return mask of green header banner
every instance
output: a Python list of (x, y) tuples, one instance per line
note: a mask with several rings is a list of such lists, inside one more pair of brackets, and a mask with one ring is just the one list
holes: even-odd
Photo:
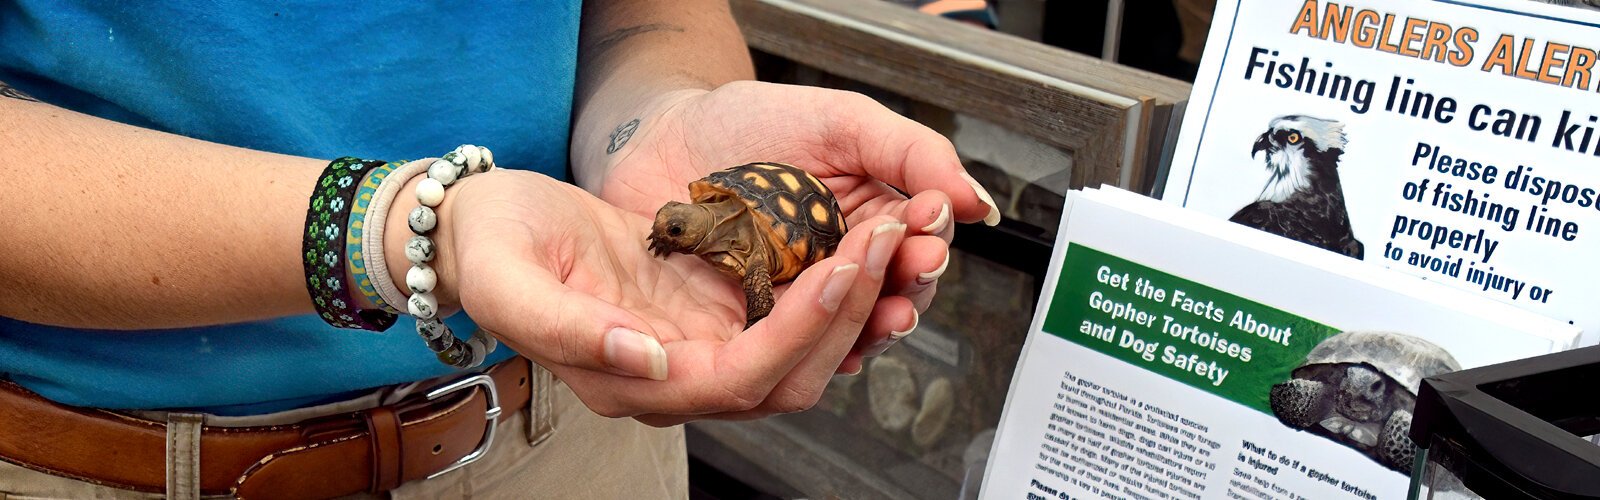
[(1068, 250), (1043, 328), (1046, 332), (1271, 415), (1269, 396), (1271, 385), (1285, 381), (1319, 342), (1339, 332), (1333, 328), (1244, 298), (1072, 242)]

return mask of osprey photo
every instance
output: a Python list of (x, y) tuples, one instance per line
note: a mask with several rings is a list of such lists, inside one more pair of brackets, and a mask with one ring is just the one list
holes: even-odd
[(1268, 178), (1257, 200), (1237, 211), (1230, 221), (1296, 240), (1359, 259), (1363, 259), (1364, 247), (1353, 235), (1337, 170), (1345, 145), (1342, 122), (1289, 114), (1272, 120), (1267, 131), (1259, 136), (1251, 149), (1251, 159), (1263, 152)]

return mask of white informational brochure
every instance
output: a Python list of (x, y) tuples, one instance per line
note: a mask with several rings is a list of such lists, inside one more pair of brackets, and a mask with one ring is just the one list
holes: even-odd
[(1039, 499), (1133, 498), (1404, 499), (1412, 457), (1408, 432), (1417, 384), (1423, 377), (1568, 349), (1578, 341), (1578, 327), (1474, 294), (1366, 264), (1137, 195), (1109, 189), (1070, 192), (1039, 306), (1013, 379), (979, 496), (986, 499)]
[(1600, 341), (1600, 147), (1600, 13), (1522, 1), (1466, 0), (1223, 0), (1218, 2), (1207, 46), (1162, 196), (1165, 201), (1476, 293), (1578, 325), (1585, 331), (1584, 346)]

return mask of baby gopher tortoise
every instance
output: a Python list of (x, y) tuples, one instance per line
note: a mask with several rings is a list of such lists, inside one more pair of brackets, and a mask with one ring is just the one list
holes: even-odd
[(771, 286), (793, 279), (805, 268), (832, 255), (846, 230), (842, 214), (832, 192), (816, 177), (791, 165), (761, 162), (742, 165), (713, 173), (689, 185), (691, 204), (669, 202), (658, 211), (648, 240), (650, 249), (662, 257), (674, 252), (698, 255), (724, 274), (741, 280), (747, 301), (747, 328), (768, 314), (774, 303)]
[(1273, 386), (1270, 392), (1270, 406), (1280, 421), (1288, 426), (1320, 435), (1360, 451), (1386, 467), (1409, 474), (1415, 448), (1408, 434), (1421, 379), (1460, 370), (1458, 362), (1443, 348), (1413, 336), (1387, 332), (1345, 332), (1325, 339), (1311, 350), (1304, 363), (1293, 371), (1289, 380)]

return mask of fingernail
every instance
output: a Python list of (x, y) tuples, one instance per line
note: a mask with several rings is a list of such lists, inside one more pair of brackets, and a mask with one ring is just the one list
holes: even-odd
[(874, 279), (882, 279), (889, 261), (897, 247), (895, 239), (896, 233), (903, 233), (906, 225), (902, 223), (885, 223), (874, 229), (870, 240), (867, 258), (868, 274)]
[(837, 310), (844, 297), (849, 290), (859, 270), (859, 266), (854, 263), (836, 266), (827, 279), (820, 295), (820, 303), (827, 311), (832, 312)]
[(627, 375), (663, 381), (667, 379), (667, 364), (666, 353), (660, 343), (649, 335), (622, 327), (616, 327), (607, 332), (604, 339), (606, 360), (609, 365), (622, 373)]
[(941, 205), (940, 212), (934, 221), (922, 229), (923, 234), (937, 235), (943, 232), (948, 225), (950, 217), (950, 207), (947, 203)]
[(946, 270), (949, 263), (950, 255), (948, 249), (943, 262), (936, 270), (919, 274), (916, 283), (921, 286), (929, 286), (936, 282)]
[(869, 347), (865, 355), (869, 357), (874, 357), (882, 354), (899, 341), (914, 331), (920, 323), (920, 315), (913, 310), (913, 323), (910, 327), (903, 331), (891, 332), (888, 337)]
[(896, 342), (914, 332), (920, 323), (920, 314), (913, 308), (913, 324), (908, 328), (903, 331), (895, 332), (890, 332), (890, 339), (892, 342)]
[(847, 372), (846, 371), (847, 375), (854, 376), (858, 375), (861, 373), (863, 366), (862, 364), (858, 364), (853, 370)]
[(990, 207), (990, 211), (983, 220), (987, 226), (995, 226), (1001, 221), (1001, 215), (999, 210), (991, 195), (973, 178), (967, 172), (961, 172), (960, 175), (973, 188), (976, 195), (986, 204)]

